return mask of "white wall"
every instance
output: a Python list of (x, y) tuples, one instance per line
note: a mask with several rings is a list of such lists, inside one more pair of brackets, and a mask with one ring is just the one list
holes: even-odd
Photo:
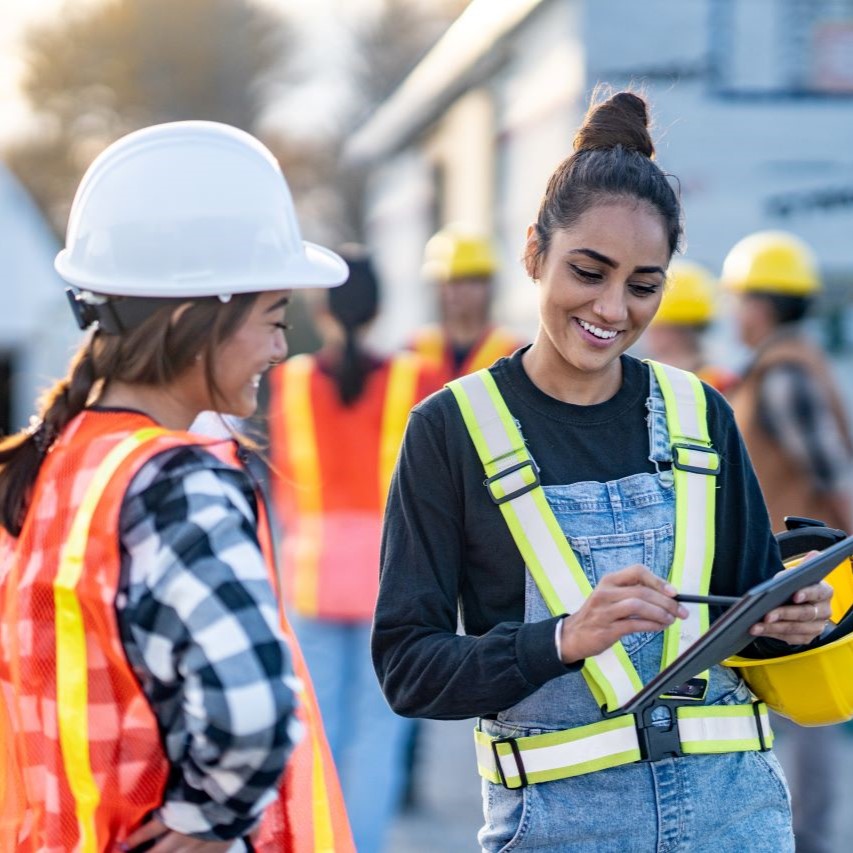
[[(679, 177), (683, 193), (689, 256), (718, 270), (727, 250), (744, 235), (758, 229), (773, 228), (794, 231), (813, 246), (825, 271), (853, 281), (853, 253), (849, 250), (853, 228), (853, 204), (820, 207), (813, 194), (846, 188), (853, 197), (853, 98), (779, 97), (787, 67), (780, 59), (781, 24), (787, 4), (780, 0), (761, 0), (731, 4), (739, 34), (725, 54), (733, 64), (725, 68), (726, 84), (749, 92), (774, 91), (778, 96), (731, 96), (718, 91), (710, 70), (715, 36), (713, 15), (723, 7), (708, 0), (681, 3), (653, 0), (640, 4), (626, 1), (587, 4), (586, 36), (589, 84), (606, 78), (618, 86), (645, 79), (657, 126), (654, 132), (660, 165)], [(668, 69), (681, 71), (682, 78), (675, 82), (665, 74)], [(789, 202), (791, 215), (780, 214), (780, 201)]]
[(495, 80), (496, 100), (498, 104), (497, 173), (497, 205), (495, 230), (501, 249), (503, 266), (499, 281), (496, 312), (502, 320), (524, 336), (531, 337), (536, 330), (538, 309), (535, 291), (521, 263), (528, 225), (535, 220), (548, 178), (554, 169), (571, 151), (572, 140), (584, 110), (582, 100), (584, 89), (584, 47), (580, 39), (582, 0), (565, 0), (541, 5), (515, 36), (508, 63)]
[[(785, 0), (716, 3), (712, 0), (644, 0), (551, 0), (540, 5), (500, 50), (507, 60), (487, 83), (495, 108), (494, 229), (503, 261), (496, 308), (501, 319), (527, 335), (535, 328), (536, 306), (520, 263), (527, 224), (533, 219), (549, 173), (571, 149), (571, 140), (583, 116), (589, 92), (598, 81), (644, 89), (651, 101), (659, 165), (679, 177), (686, 216), (687, 255), (718, 271), (728, 249), (745, 234), (764, 228), (782, 228), (800, 235), (813, 246), (833, 285), (832, 301), (850, 300), (853, 282), (853, 203), (819, 204), (820, 195), (840, 191), (853, 195), (853, 98), (753, 96), (732, 97), (721, 92), (711, 64), (725, 38), (718, 13), (725, 8), (737, 10), (738, 29), (746, 40), (729, 45), (726, 86), (779, 91), (773, 76), (784, 72), (772, 34), (778, 31)], [(413, 314), (430, 315), (423, 293), (409, 290), (418, 268), (434, 193), (423, 141), (414, 141), (406, 153), (381, 166), (371, 201), (372, 238), (389, 259), (390, 285), (409, 289), (407, 301), (396, 300), (391, 325), (408, 325)]]
[(370, 334), (370, 343), (381, 352), (390, 352), (405, 344), (414, 329), (434, 314), (433, 293), (422, 283), (420, 271), (425, 243), (432, 234), (435, 197), (432, 166), (429, 160), (419, 148), (411, 148), (391, 158), (372, 174), (368, 196), (367, 241), (374, 252), (374, 260), (382, 286), (382, 311)]

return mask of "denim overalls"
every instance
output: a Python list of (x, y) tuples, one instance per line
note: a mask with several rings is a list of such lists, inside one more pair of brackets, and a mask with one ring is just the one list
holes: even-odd
[[(594, 853), (740, 852), (781, 853), (794, 850), (789, 793), (779, 765), (771, 752), (746, 751), (709, 755), (695, 755), (631, 764), (513, 790), (482, 780), (485, 823), (478, 836), (484, 852), (534, 850), (544, 853), (587, 851)], [(671, 472), (659, 463), (672, 463), (663, 397), (651, 369), (651, 395), (647, 402), (651, 456), (659, 474), (642, 473), (606, 483), (590, 482), (544, 487), (549, 504), (592, 586), (608, 573), (639, 562), (661, 577), (667, 578), (673, 558), (675, 503)], [(522, 701), (479, 726), (490, 735), (518, 738), (600, 721), (601, 711), (579, 671), (553, 680)], [(663, 633), (631, 633), (622, 642), (644, 684), (658, 673), (663, 647)], [(749, 704), (752, 695), (733, 670), (718, 665), (711, 669), (706, 704)], [(541, 621), (552, 616), (528, 570), (525, 587), (525, 622)]]

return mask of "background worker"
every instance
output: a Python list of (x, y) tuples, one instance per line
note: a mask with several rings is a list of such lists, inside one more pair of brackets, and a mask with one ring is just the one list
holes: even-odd
[[(509, 330), (493, 324), (491, 317), (495, 275), (498, 269), (497, 254), (491, 241), (481, 232), (463, 223), (450, 223), (435, 234), (426, 244), (422, 269), (423, 279), (435, 288), (439, 312), (439, 323), (426, 325), (416, 332), (409, 346), (437, 373), (440, 384), (490, 365), (500, 358), (509, 355), (522, 345), (522, 341)], [(415, 719), (411, 725), (406, 751), (406, 776), (402, 803), (409, 809), (418, 806), (417, 777), (423, 730), (421, 722)]]
[(709, 271), (699, 264), (681, 259), (674, 259), (670, 265), (661, 304), (644, 337), (644, 343), (649, 357), (694, 373), (705, 382), (724, 394), (731, 389), (737, 380), (737, 376), (723, 367), (710, 364), (704, 349), (704, 337), (716, 314), (715, 283)]
[(346, 277), (346, 264), (328, 249), (303, 242), (287, 185), (273, 156), (256, 139), (232, 127), (208, 122), (182, 122), (146, 128), (117, 141), (98, 157), (83, 178), (71, 210), (66, 247), (56, 258), (80, 326), (88, 331), (64, 378), (46, 393), (32, 427), (0, 442), (0, 613), (0, 745), (0, 849), (17, 851), (146, 849), (167, 851), (354, 851), (338, 785), (307, 674), (273, 589), (277, 577), (262, 502), (236, 444), (186, 432), (202, 410), (246, 418), (255, 411), (261, 376), (287, 354), (283, 317), (293, 288), (336, 286)]
[[(416, 406), (409, 420), (386, 509), (379, 594), (372, 643), (374, 663), (389, 703), (402, 714), (443, 719), (478, 718), (476, 763), (483, 780), (484, 824), (477, 839), (483, 852), (535, 850), (542, 853), (671, 849), (697, 851), (750, 849), (754, 853), (793, 853), (791, 819), (785, 781), (763, 735), (766, 715), (734, 670), (714, 665), (684, 700), (697, 725), (695, 753), (669, 757), (668, 747), (641, 760), (637, 720), (617, 711), (709, 623), (707, 604), (691, 611), (673, 599), (677, 592), (739, 594), (782, 569), (764, 504), (728, 406), (719, 394), (680, 370), (646, 365), (625, 352), (640, 339), (660, 304), (667, 267), (681, 240), (681, 203), (655, 161), (644, 99), (624, 91), (590, 108), (569, 155), (553, 172), (527, 236), (525, 263), (539, 304), (539, 327), (534, 343), (475, 375), (462, 378)], [(822, 583), (797, 591), (792, 605), (776, 608), (750, 629), (751, 635), (806, 643), (820, 633), (829, 614), (830, 587)], [(676, 723), (662, 702), (639, 726), (640, 731)], [(695, 442), (687, 466), (680, 444), (686, 430)]]
[(378, 587), (379, 546), (386, 495), (409, 410), (438, 384), (417, 356), (409, 352), (385, 359), (367, 350), (362, 340), (379, 309), (379, 285), (369, 258), (352, 247), (343, 253), (350, 265), (350, 278), (316, 309), (315, 322), (324, 344), (317, 354), (296, 356), (272, 372), (269, 424), (274, 475), (272, 485), (282, 535), (287, 602), (316, 690), (331, 748), (337, 765), (359, 853), (380, 853), (385, 832), (399, 802), (403, 777), (404, 748), (410, 721), (393, 714), (382, 695), (370, 661), (369, 636)]
[(414, 336), (411, 346), (427, 363), (440, 373), (442, 382), (490, 365), (499, 358), (508, 355), (522, 344), (509, 330), (492, 324), (491, 311), (493, 295), (493, 279), (498, 267), (495, 251), (491, 243), (483, 234), (456, 222), (435, 233), (426, 245), (424, 254), (423, 277), (436, 286), (440, 323), (422, 328)]
[[(846, 489), (853, 456), (853, 444), (839, 393), (824, 354), (805, 337), (800, 326), (821, 287), (817, 263), (809, 247), (795, 235), (767, 230), (747, 236), (735, 245), (724, 260), (722, 283), (736, 295), (736, 323), (741, 340), (755, 352), (739, 386), (730, 395), (736, 418), (761, 485), (775, 532), (785, 530), (785, 515), (809, 516), (846, 531), (851, 530), (850, 497)], [(837, 797), (839, 727), (802, 728), (778, 716), (774, 726), (780, 737), (780, 755), (790, 778), (798, 853), (830, 853), (829, 827)]]
[(843, 405), (825, 356), (802, 332), (801, 323), (821, 288), (816, 261), (809, 247), (795, 235), (768, 230), (745, 237), (729, 251), (722, 269), (722, 283), (736, 295), (736, 323), (740, 339), (755, 353), (730, 401), (765, 495), (774, 531), (784, 531), (784, 515), (797, 515), (818, 518), (830, 526), (847, 530), (851, 523), (851, 502), (846, 487), (853, 457), (853, 443)]

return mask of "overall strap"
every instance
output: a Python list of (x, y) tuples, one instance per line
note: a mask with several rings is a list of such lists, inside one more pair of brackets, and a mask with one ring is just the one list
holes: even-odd
[[(447, 384), (455, 398), (486, 474), (485, 486), (491, 499), (499, 508), (542, 596), (553, 615), (577, 612), (591, 592), (591, 586), (556, 519), (540, 484), (538, 468), (527, 450), (521, 433), (502, 397), (490, 372), (484, 369)], [(613, 646), (585, 662), (582, 672), (596, 700), (610, 711), (615, 711), (641, 689), (642, 683), (621, 642), (616, 642)]]
[[(672, 454), (672, 468), (676, 507), (675, 542), (674, 555), (669, 580), (681, 592), (702, 595), (708, 594), (715, 547), (715, 511), (716, 477), (720, 469), (720, 458), (711, 443), (707, 425), (707, 409), (704, 388), (696, 376), (691, 373), (653, 361), (648, 361), (664, 397), (667, 424)], [(675, 622), (673, 629), (666, 632), (661, 667), (666, 667), (709, 629), (708, 605), (701, 604), (688, 606), (689, 617)], [(700, 676), (707, 683), (707, 672)]]

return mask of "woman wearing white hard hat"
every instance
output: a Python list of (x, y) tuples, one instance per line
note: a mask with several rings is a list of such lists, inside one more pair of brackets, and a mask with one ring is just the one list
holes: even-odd
[(2, 759), (1, 849), (102, 851), (143, 845), (159, 853), (173, 851), (354, 849), (310, 683), (273, 589), (277, 582), (263, 503), (241, 460), (239, 444), (187, 432), (203, 409), (243, 417), (254, 413), (261, 376), (287, 354), (283, 323), (290, 291), (299, 288), (336, 286), (347, 278), (346, 264), (333, 252), (303, 241), (288, 188), (274, 158), (256, 139), (227, 125), (182, 121), (143, 129), (112, 144), (89, 168), (74, 199), (65, 247), (56, 260), (80, 326), (89, 330), (65, 377), (46, 393), (30, 428), (0, 443), (0, 521), (5, 529), (0, 594), (3, 630), (0, 658)]

